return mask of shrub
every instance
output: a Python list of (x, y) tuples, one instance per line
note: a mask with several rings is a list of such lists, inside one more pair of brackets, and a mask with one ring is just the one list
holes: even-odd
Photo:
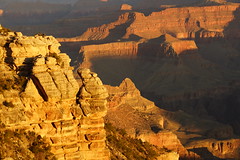
[(115, 152), (111, 152), (111, 159), (113, 160), (117, 159), (116, 160), (120, 158), (119, 155), (113, 154), (116, 153), (120, 153), (125, 157), (128, 159), (135, 160), (147, 160), (156, 159), (157, 155), (158, 157), (158, 151), (157, 153), (158, 148), (146, 142), (143, 142), (139, 139), (135, 139), (128, 136), (125, 130), (116, 128), (112, 124), (108, 123), (105, 126), (106, 131), (107, 135), (107, 143), (110, 150), (118, 150)]
[(27, 80), (27, 78), (23, 76), (18, 76), (13, 79), (10, 79), (0, 78), (1, 83), (0, 84), (0, 92), (1, 94), (4, 90), (8, 90), (15, 89), (20, 91), (24, 91), (23, 90), (26, 84)]
[(54, 160), (56, 159), (52, 153), (50, 151), (50, 144), (46, 143), (45, 139), (33, 132), (27, 132), (24, 130), (1, 130), (0, 133), (0, 159), (3, 159), (10, 156), (10, 157), (14, 157), (14, 159), (22, 159), (47, 160)]

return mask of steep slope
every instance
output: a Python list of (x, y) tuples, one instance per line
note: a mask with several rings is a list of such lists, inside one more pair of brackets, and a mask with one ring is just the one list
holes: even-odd
[[(147, 16), (142, 13), (132, 12), (134, 19), (124, 32), (126, 34), (120, 39), (113, 39), (109, 41), (105, 38), (94, 41), (80, 42), (80, 57), (82, 57), (80, 67), (88, 67), (97, 72), (105, 84), (118, 85), (123, 79), (127, 77), (131, 78), (144, 95), (165, 109), (173, 111), (182, 110), (190, 114), (202, 117), (211, 117), (216, 119), (222, 123), (231, 124), (234, 128), (234, 132), (239, 135), (239, 113), (238, 105), (239, 81), (240, 77), (239, 72), (239, 61), (240, 53), (238, 40), (239, 38), (239, 4), (229, 4), (225, 5), (193, 7), (169, 8), (161, 11), (155, 12)], [(124, 35), (120, 31), (118, 35)], [(176, 12), (180, 14), (172, 14)], [(96, 35), (100, 35), (98, 31)]]
[(59, 38), (58, 40), (61, 42), (70, 42), (83, 41), (100, 40), (105, 39), (114, 40), (119, 39), (123, 37), (125, 33), (124, 33), (130, 24), (133, 22), (134, 18), (134, 14), (130, 13), (125, 13), (121, 15), (120, 15), (118, 19), (114, 22), (107, 24), (105, 24), (99, 27), (95, 27), (89, 28), (80, 36), (71, 38)]
[(105, 127), (107, 132), (107, 144), (109, 148), (111, 151), (111, 159), (113, 160), (126, 159), (137, 159), (135, 160), (141, 159), (145, 159), (149, 160), (153, 159), (164, 160), (178, 160), (179, 156), (176, 152), (172, 152), (163, 148), (159, 148), (146, 142), (143, 142), (139, 139), (135, 139), (126, 134), (126, 131), (122, 129), (116, 128), (109, 123), (107, 123)]
[[(234, 36), (229, 33), (223, 33), (225, 28), (239, 14), (238, 12), (239, 4), (229, 4), (227, 5), (204, 6), (198, 7), (191, 7), (169, 8), (160, 11), (154, 12), (147, 16), (143, 14), (145, 13), (135, 12), (125, 13), (121, 15), (117, 21), (97, 27), (90, 28), (86, 31), (81, 36), (70, 39), (64, 39), (61, 41), (78, 41), (97, 40), (101, 40), (105, 38), (109, 35), (113, 40), (121, 39), (122, 38), (127, 39), (131, 39), (132, 36), (136, 36), (148, 39), (156, 38), (162, 35), (167, 33), (172, 35), (178, 38), (184, 39), (189, 38), (196, 39), (217, 37), (230, 36)], [(110, 36), (111, 32), (116, 32), (113, 28), (118, 25), (122, 24), (126, 23), (125, 30), (117, 30), (119, 37), (117, 38)], [(121, 35), (124, 33), (125, 31), (125, 35)], [(129, 21), (128, 24), (126, 22)]]
[[(37, 35), (29, 37), (23, 35), (19, 32), (11, 32), (5, 28), (1, 28), (0, 43), (0, 53), (1, 61), (0, 66), (1, 74), (0, 111), (0, 120), (5, 126), (4, 130), (17, 130), (22, 129), (26, 131), (33, 131), (45, 138), (47, 143), (51, 145), (51, 152), (53, 152), (57, 159), (109, 159), (109, 153), (105, 143), (106, 138), (103, 118), (106, 114), (106, 106), (108, 94), (100, 79), (93, 73), (86, 69), (79, 71), (81, 85), (79, 86), (77, 82), (73, 76), (72, 69), (69, 65), (70, 59), (66, 54), (60, 52), (58, 48), (60, 45), (54, 37), (50, 36)], [(7, 158), (7, 154), (0, 158)]]
[[(132, 137), (136, 137), (162, 148), (166, 148), (177, 152), (182, 159), (193, 159), (204, 158), (207, 154), (196, 152), (201, 150), (201, 148), (208, 148), (208, 152), (219, 158), (238, 158), (239, 139), (231, 140), (230, 137), (234, 137), (233, 132), (231, 127), (217, 122), (214, 120), (206, 118), (204, 119), (188, 114), (182, 111), (170, 112), (159, 108), (154, 105), (154, 103), (142, 97), (139, 91), (135, 86), (130, 79), (125, 79), (120, 85), (119, 87), (106, 86), (110, 95), (108, 104), (109, 106), (108, 112), (106, 117), (106, 121), (112, 123), (116, 127), (124, 129)], [(216, 145), (222, 143), (219, 139), (225, 138), (224, 144), (228, 142), (232, 144), (231, 146), (226, 146), (221, 149), (213, 149), (210, 144)], [(204, 140), (205, 144), (203, 142), (198, 140)], [(187, 146), (188, 150), (183, 146)]]

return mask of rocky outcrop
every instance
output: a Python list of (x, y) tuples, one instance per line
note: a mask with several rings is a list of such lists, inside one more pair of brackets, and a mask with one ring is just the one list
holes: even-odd
[[(116, 40), (123, 38), (127, 39), (136, 36), (148, 39), (151, 39), (159, 37), (164, 34), (169, 33), (178, 38), (185, 39), (196, 39), (217, 38), (221, 38), (225, 36), (234, 36), (230, 33), (224, 33), (224, 31), (232, 21), (236, 19), (239, 6), (238, 4), (228, 4), (224, 5), (193, 7), (167, 8), (161, 11), (156, 12), (152, 12), (150, 15), (146, 16), (142, 13), (137, 12), (129, 13), (125, 13), (121, 15), (117, 21), (97, 27), (90, 28), (86, 31), (80, 36), (72, 38), (60, 39), (58, 40), (63, 41), (80, 41), (101, 40), (111, 36), (111, 38)], [(115, 29), (120, 26), (125, 24), (125, 28), (120, 30)], [(115, 34), (118, 33), (118, 38), (115, 39), (111, 34)]]
[(118, 105), (126, 103), (134, 107), (134, 109), (140, 111), (144, 111), (149, 109), (155, 107), (154, 103), (148, 100), (141, 96), (140, 92), (136, 87), (134, 83), (128, 78), (124, 79), (126, 80), (123, 80), (119, 87), (106, 86), (107, 89), (110, 94), (109, 98), (108, 105), (110, 109), (118, 106)]
[(166, 148), (169, 150), (170, 150), (174, 151), (180, 155), (181, 159), (185, 159), (183, 158), (190, 159), (200, 159), (200, 156), (192, 152), (188, 152), (187, 150), (181, 143), (177, 136), (173, 133), (169, 131), (162, 131), (157, 133), (147, 133), (139, 135), (138, 138), (142, 140), (142, 141), (146, 141), (161, 148)]
[(120, 10), (132, 10), (132, 6), (127, 4), (122, 4)]
[[(1, 62), (0, 66), (1, 72), (1, 78), (7, 81), (1, 86), (0, 99), (0, 121), (5, 124), (6, 129), (24, 129), (29, 131), (33, 131), (45, 138), (50, 144), (53, 152), (57, 159), (109, 159), (109, 152), (106, 148), (105, 141), (106, 138), (103, 118), (106, 114), (106, 99), (108, 95), (97, 74), (93, 73), (88, 70), (83, 70), (79, 71), (81, 84), (80, 87), (73, 76), (72, 69), (69, 65), (70, 59), (66, 54), (60, 52), (58, 48), (60, 45), (52, 36), (40, 36), (28, 37), (16, 32), (9, 32), (6, 30), (2, 30), (1, 39)], [(24, 87), (20, 90), (19, 88), (8, 86), (11, 81), (15, 81), (14, 85)], [(21, 83), (21, 79), (26, 80)]]
[[(133, 34), (142, 37), (150, 39), (158, 37), (163, 34), (168, 33), (178, 34), (185, 33), (181, 35), (181, 38), (193, 38), (192, 33), (195, 33), (203, 29), (210, 32), (210, 33), (215, 32), (220, 32), (221, 35), (225, 26), (232, 21), (235, 17), (234, 12), (238, 9), (239, 5), (221, 5), (217, 6), (213, 6), (193, 7), (169, 8), (159, 12), (153, 12), (150, 16), (146, 16), (142, 13), (135, 13), (135, 19), (133, 23), (127, 28), (127, 32), (125, 38)], [(210, 36), (213, 34), (205, 34), (206, 35)], [(176, 13), (178, 14), (171, 14)]]
[[(134, 14), (130, 13), (125, 13), (120, 16), (119, 17), (117, 21), (107, 24), (105, 24), (99, 27), (95, 27), (89, 28), (80, 36), (71, 38), (59, 38), (58, 40), (61, 42), (70, 42), (83, 41), (100, 40), (104, 39), (108, 37), (112, 39), (119, 39), (124, 35), (125, 30), (128, 26), (133, 20), (134, 18)], [(116, 29), (118, 31), (115, 31)], [(117, 32), (115, 33), (113, 32)], [(117, 34), (115, 35), (113, 34)], [(117, 35), (117, 38), (116, 37)]]
[(91, 68), (92, 66), (92, 60), (93, 62), (95, 58), (96, 59), (100, 60), (106, 58), (124, 58), (133, 59), (140, 58), (144, 57), (144, 59), (153, 59), (157, 60), (158, 58), (167, 57), (172, 57), (177, 56), (181, 54), (184, 54), (197, 53), (198, 49), (195, 42), (192, 40), (181, 40), (171, 36), (171, 35), (166, 34), (164, 35), (163, 35), (158, 38), (151, 40), (144, 40), (142, 39), (138, 41), (116, 42), (102, 44), (94, 45), (85, 45), (81, 46), (79, 53), (83, 58), (83, 62), (82, 62), (80, 67), (87, 68)]
[(221, 140), (215, 140), (211, 139), (209, 140), (205, 140), (193, 142), (187, 145), (188, 150), (190, 150), (194, 151), (203, 157), (207, 157), (209, 152), (213, 154), (213, 156), (218, 157), (224, 159), (228, 158), (239, 159), (240, 153), (239, 151), (240, 141), (239, 139)]
[(95, 58), (114, 57), (119, 57), (117, 56), (125, 57), (129, 57), (133, 58), (137, 56), (138, 50), (138, 42), (131, 41), (129, 42), (116, 42), (103, 44), (95, 45), (90, 45), (82, 46), (80, 49), (80, 54), (83, 54), (83, 62), (81, 65), (81, 67), (87, 68), (91, 68), (91, 59)]
[[(190, 115), (182, 111), (172, 112), (158, 108), (154, 103), (142, 97), (139, 91), (131, 80), (127, 78), (118, 87), (106, 86), (109, 92), (108, 109), (107, 117), (105, 117), (106, 121), (112, 123), (116, 127), (125, 129), (128, 134), (133, 137), (136, 137), (144, 141), (148, 142), (161, 148), (166, 148), (179, 154), (181, 159), (200, 159), (205, 157), (195, 150), (202, 147), (196, 140), (196, 144), (193, 139), (205, 139), (206, 144), (212, 144), (213, 141), (205, 137), (220, 139), (219, 138), (229, 139), (225, 141), (227, 142), (234, 142), (232, 149), (234, 149), (234, 155), (228, 148), (224, 153), (222, 152), (214, 153), (213, 148), (208, 151), (218, 157), (232, 158), (233, 157), (238, 158), (237, 151), (238, 145), (238, 139), (231, 140), (229, 137), (234, 137), (233, 132), (231, 127), (209, 119), (205, 120), (195, 116)], [(219, 141), (213, 140), (217, 143)], [(188, 144), (189, 142), (193, 143)]]

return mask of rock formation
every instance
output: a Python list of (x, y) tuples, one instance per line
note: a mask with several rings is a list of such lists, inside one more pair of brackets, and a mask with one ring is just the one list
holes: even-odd
[[(117, 20), (114, 22), (107, 24), (105, 24), (99, 27), (93, 27), (89, 28), (80, 36), (75, 37), (71, 38), (59, 38), (58, 40), (61, 42), (70, 42), (83, 41), (100, 40), (104, 39), (108, 37), (111, 39), (120, 39), (123, 35), (124, 37), (124, 32), (128, 26), (133, 20), (134, 18), (134, 14), (132, 13), (128, 13), (128, 12), (119, 16), (118, 20)], [(112, 31), (116, 30), (115, 33)]]
[[(207, 6), (197, 7), (192, 7), (170, 8), (165, 9), (161, 11), (156, 12), (152, 12), (150, 15), (146, 16), (142, 13), (137, 12), (129, 13), (125, 13), (120, 16), (117, 21), (97, 27), (90, 28), (86, 31), (80, 36), (72, 38), (67, 39), (59, 39), (62, 41), (79, 41), (100, 40), (104, 39), (108, 36), (115, 40), (123, 38), (132, 40), (131, 39), (132, 36), (137, 36), (148, 39), (151, 39), (159, 37), (164, 34), (169, 33), (178, 38), (185, 39), (187, 38), (192, 39), (212, 38), (213, 36), (217, 37), (230, 36), (234, 36), (229, 33), (224, 36), (224, 30), (230, 22), (234, 20), (237, 14), (239, 6), (238, 4), (230, 4), (226, 5)], [(116, 38), (110, 34), (118, 34), (118, 37)], [(121, 27), (125, 26), (125, 29), (116, 29), (121, 26)], [(178, 14), (171, 14), (176, 13)]]
[[(236, 153), (238, 152), (239, 142), (238, 144), (239, 139), (228, 139), (226, 138), (232, 137), (233, 135), (231, 127), (226, 125), (221, 124), (212, 120), (204, 120), (187, 114), (182, 111), (174, 112), (170, 112), (156, 107), (154, 103), (142, 97), (139, 91), (131, 80), (127, 78), (118, 87), (106, 86), (109, 92), (108, 111), (106, 118), (107, 122), (111, 123), (116, 127), (125, 129), (128, 134), (155, 145), (161, 148), (165, 148), (177, 152), (182, 159), (199, 159), (207, 155), (201, 154), (197, 151), (204, 147), (208, 148), (208, 152), (210, 152), (217, 157), (228, 158), (235, 158), (239, 157)], [(229, 148), (223, 147), (225, 152), (216, 151), (222, 149), (213, 149), (211, 146), (213, 142), (216, 145), (221, 143), (221, 141), (213, 140), (225, 137), (227, 140), (222, 143), (227, 144), (231, 144)], [(193, 138), (200, 139), (205, 139), (203, 143), (196, 141), (191, 142)], [(208, 139), (205, 137), (210, 137), (213, 139)]]
[[(196, 141), (193, 143), (188, 144), (186, 147), (190, 150), (194, 151), (199, 154), (203, 156), (203, 158), (210, 158), (212, 157), (207, 157), (206, 153), (206, 149), (207, 150), (213, 154), (213, 156), (218, 157), (224, 159), (230, 157), (237, 157), (234, 159), (239, 159), (240, 154), (239, 149), (240, 141), (239, 139), (225, 140), (215, 140), (211, 139), (209, 140), (204, 140)], [(205, 151), (205, 155), (204, 153)]]
[[(235, 18), (234, 15), (240, 5), (221, 5), (219, 6), (213, 6), (193, 7), (169, 8), (159, 12), (153, 12), (150, 16), (145, 16), (141, 13), (135, 13), (135, 19), (131, 25), (127, 29), (125, 37), (129, 37), (131, 34), (150, 39), (158, 37), (163, 34), (168, 33), (178, 34), (183, 33), (189, 33), (184, 35), (186, 36), (180, 38), (193, 38), (190, 33), (196, 33), (202, 29), (212, 32), (212, 31), (219, 32), (223, 32), (224, 28)], [(176, 13), (178, 14), (171, 14)], [(202, 37), (197, 37), (200, 38)]]
[(95, 58), (113, 57), (113, 58), (118, 56), (120, 57), (124, 57), (133, 58), (137, 56), (138, 48), (138, 42), (133, 42), (129, 41), (131, 42), (116, 42), (103, 44), (95, 45), (90, 45), (82, 46), (80, 49), (80, 54), (83, 54), (83, 62), (80, 67), (91, 68), (91, 60)]
[(120, 11), (121, 10), (132, 10), (132, 6), (127, 4), (122, 4), (121, 7)]
[[(83, 70), (79, 71), (81, 84), (80, 87), (73, 76), (72, 69), (69, 65), (70, 59), (66, 54), (60, 52), (58, 48), (60, 45), (53, 36), (37, 35), (33, 37), (24, 36), (18, 32), (9, 32), (7, 29), (1, 28), (0, 53), (1, 61), (0, 65), (1, 73), (1, 79), (6, 81), (1, 84), (0, 103), (0, 121), (5, 124), (6, 129), (23, 129), (35, 132), (45, 138), (50, 144), (57, 159), (109, 159), (109, 152), (106, 148), (105, 141), (105, 134), (103, 117), (106, 115), (106, 99), (109, 95), (97, 75), (87, 70)], [(13, 82), (15, 86), (8, 86)], [(23, 88), (17, 87), (23, 84)], [(22, 84), (20, 79), (24, 79)]]

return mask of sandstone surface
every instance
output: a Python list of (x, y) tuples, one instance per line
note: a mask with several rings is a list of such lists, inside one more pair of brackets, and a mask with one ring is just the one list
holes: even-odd
[[(171, 33), (175, 34), (180, 33), (189, 33), (193, 32), (195, 33), (203, 29), (211, 32), (214, 31), (219, 32), (223, 32), (224, 28), (235, 18), (235, 13), (240, 5), (221, 5), (219, 6), (213, 6), (193, 7), (169, 8), (159, 12), (153, 12), (151, 15), (147, 16), (141, 13), (135, 13), (135, 19), (131, 25), (127, 29), (125, 37), (127, 37), (133, 34), (141, 37), (148, 38), (154, 38), (158, 37), (163, 34), (167, 33)], [(194, 38), (187, 35), (187, 37), (181, 37), (184, 38)], [(176, 12), (178, 14), (172, 14)]]
[[(59, 47), (60, 45), (54, 37), (50, 36), (41, 36), (37, 35), (33, 37), (24, 36), (20, 33), (16, 32), (11, 32), (1, 27), (1, 62), (0, 64), (2, 84), (1, 83), (0, 104), (0, 121), (5, 124), (6, 129), (24, 129), (29, 131), (33, 131), (45, 138), (50, 144), (53, 152), (57, 159), (109, 159), (109, 153), (105, 143), (106, 138), (103, 118), (106, 114), (106, 106), (108, 94), (101, 81), (96, 74), (86, 70), (79, 71), (80, 77), (82, 84), (80, 87), (73, 76), (72, 69), (69, 65), (70, 59), (66, 54), (60, 52)], [(15, 87), (12, 87), (7, 84), (14, 82)], [(24, 85), (21, 89), (19, 85)], [(19, 81), (24, 78), (23, 82)]]
[[(164, 34), (169, 33), (178, 38), (185, 39), (187, 38), (194, 39), (212, 38), (214, 36), (220, 38), (224, 36), (237, 36), (235, 35), (224, 31), (233, 20), (235, 20), (238, 13), (239, 4), (227, 4), (225, 5), (206, 6), (196, 7), (190, 7), (168, 8), (161, 11), (153, 12), (150, 15), (146, 16), (142, 13), (138, 12), (126, 13), (123, 14), (114, 22), (97, 27), (90, 28), (86, 31), (80, 36), (72, 38), (60, 39), (62, 41), (78, 41), (97, 40), (101, 40), (110, 37), (115, 40), (123, 38), (127, 38), (131, 39), (132, 36), (138, 36), (143, 38), (150, 39), (159, 37)], [(239, 35), (239, 31), (235, 27), (237, 35)]]
[[(170, 112), (156, 107), (154, 103), (142, 97), (139, 91), (131, 80), (127, 78), (118, 86), (114, 87), (110, 86), (106, 86), (109, 93), (108, 107), (109, 106), (107, 115), (105, 119), (116, 127), (122, 128), (126, 130), (128, 134), (155, 145), (161, 148), (165, 148), (174, 151), (180, 155), (180, 158), (185, 159), (190, 158), (194, 159), (202, 158), (203, 154), (199, 154), (197, 150), (202, 148), (202, 146), (198, 145), (191, 141), (192, 139), (197, 138), (207, 139), (204, 137), (209, 137), (219, 139), (220, 137), (228, 139), (224, 142), (228, 143), (237, 142), (239, 139), (232, 140), (227, 138), (234, 136), (233, 135), (231, 126), (224, 125), (214, 121), (201, 119), (187, 114), (182, 111), (174, 112)], [(239, 157), (235, 154), (232, 154), (232, 151), (226, 149), (226, 153), (218, 152), (217, 157), (223, 157), (228, 158)], [(234, 143), (233, 152), (237, 154), (238, 143)], [(211, 144), (213, 140), (205, 140), (206, 144)], [(210, 148), (207, 150), (215, 155), (214, 150)], [(189, 142), (192, 142), (191, 145), (188, 145)]]

